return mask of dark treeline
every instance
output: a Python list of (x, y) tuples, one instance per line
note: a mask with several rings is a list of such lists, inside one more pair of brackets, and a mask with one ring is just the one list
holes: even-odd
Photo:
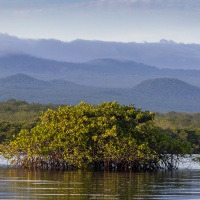
[[(179, 134), (170, 129), (159, 127), (157, 118), (154, 113), (135, 108), (133, 105), (127, 106), (118, 104), (117, 102), (102, 103), (98, 105), (87, 104), (83, 102), (75, 106), (68, 105), (60, 107), (52, 105), (28, 104), (22, 101), (9, 100), (9, 101), (2, 103), (2, 116), (7, 116), (9, 111), (13, 116), (7, 119), (11, 120), (13, 118), (12, 122), (8, 121), (8, 127), (9, 137), (2, 137), (1, 153), (15, 163), (27, 168), (58, 169), (86, 169), (123, 171), (132, 170), (130, 171), (153, 170), (163, 168), (172, 168), (176, 167), (176, 160), (179, 156), (187, 153), (191, 153), (191, 146), (189, 142)], [(29, 115), (31, 108), (33, 113)], [(155, 119), (157, 119), (157, 126), (155, 123)], [(25, 113), (27, 114), (27, 118), (24, 117)], [(43, 111), (42, 115), (39, 111)], [(41, 116), (38, 118), (39, 112)]]

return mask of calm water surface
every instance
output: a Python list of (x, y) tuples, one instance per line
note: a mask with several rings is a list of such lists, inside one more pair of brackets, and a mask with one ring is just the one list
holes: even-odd
[(32, 171), (2, 167), (0, 169), (0, 199), (65, 199), (74, 200), (97, 199), (123, 199), (127, 200), (132, 199), (150, 199), (169, 200), (177, 199), (175, 200), (192, 199), (200, 199), (200, 169), (189, 169), (170, 171), (161, 171), (153, 173), (118, 173), (98, 172), (76, 171), (72, 172)]

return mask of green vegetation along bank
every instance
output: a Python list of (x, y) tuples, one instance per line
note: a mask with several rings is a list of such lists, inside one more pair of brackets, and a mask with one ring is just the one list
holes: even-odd
[(155, 114), (148, 111), (143, 111), (132, 105), (129, 106), (121, 105), (116, 102), (112, 102), (102, 103), (98, 105), (93, 105), (82, 102), (75, 106), (70, 106), (54, 107), (44, 112), (39, 120), (30, 128), (23, 128), (15, 137), (4, 142), (1, 146), (1, 154), (13, 161), (13, 163), (20, 165), (26, 168), (55, 169), (64, 169), (62, 170), (75, 169), (110, 170), (117, 171), (138, 171), (155, 170), (161, 168), (171, 168), (175, 167), (175, 160), (173, 159), (192, 151), (190, 145), (187, 141), (181, 140), (176, 134), (176, 138), (170, 131), (164, 131), (159, 127), (155, 125)]
[(48, 104), (36, 104), (34, 103), (30, 104), (25, 101), (12, 99), (9, 99), (8, 101), (0, 103), (0, 143), (3, 143), (8, 142), (13, 139), (13, 136), (17, 135), (20, 131), (21, 129), (25, 129), (29, 130), (35, 126), (39, 121), (39, 116), (49, 108), (54, 109), (54, 110), (58, 108), (58, 105)]

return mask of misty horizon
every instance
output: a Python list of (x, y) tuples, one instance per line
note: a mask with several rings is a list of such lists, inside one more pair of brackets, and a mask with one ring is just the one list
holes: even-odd
[(53, 40), (62, 42), (67, 43), (69, 43), (79, 41), (87, 41), (106, 42), (123, 43), (134, 43), (143, 44), (148, 43), (152, 44), (156, 43), (177, 44), (200, 44), (200, 43), (190, 43), (178, 42), (174, 40), (170, 39), (162, 38), (160, 40), (156, 41), (145, 41), (145, 40), (141, 42), (135, 41), (129, 41), (125, 42), (121, 41), (107, 40), (90, 39), (78, 38), (71, 40), (65, 41), (67, 40), (62, 40), (58, 38), (48, 38), (42, 37), (42, 36), (38, 38), (24, 37), (20, 37), (16, 35), (13, 35), (8, 33), (0, 32), (0, 37), (8, 37), (23, 40)]
[(31, 1), (21, 0), (10, 1), (4, 0), (0, 0), (0, 7), (0, 32), (7, 33), (10, 35), (15, 35), (20, 38), (33, 38), (38, 39), (42, 38), (47, 39), (53, 38), (62, 41), (73, 41), (77, 39), (106, 41), (127, 42), (156, 42), (165, 39), (187, 44), (200, 43), (200, 30), (199, 26), (200, 12), (200, 0), (194, 0), (190, 1), (186, 0), (125, 0), (70, 0), (66, 1), (60, 0), (55, 1), (51, 0), (46, 0), (42, 1), (38, 0)]

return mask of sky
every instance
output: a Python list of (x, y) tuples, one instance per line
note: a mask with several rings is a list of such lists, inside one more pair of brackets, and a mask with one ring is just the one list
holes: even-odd
[(68, 42), (76, 39), (97, 40), (106, 41), (129, 42), (159, 42), (161, 39), (172, 40), (179, 43), (196, 43), (200, 44), (200, 0), (0, 0), (0, 33), (4, 33), (22, 38), (43, 39), (56, 39)]

